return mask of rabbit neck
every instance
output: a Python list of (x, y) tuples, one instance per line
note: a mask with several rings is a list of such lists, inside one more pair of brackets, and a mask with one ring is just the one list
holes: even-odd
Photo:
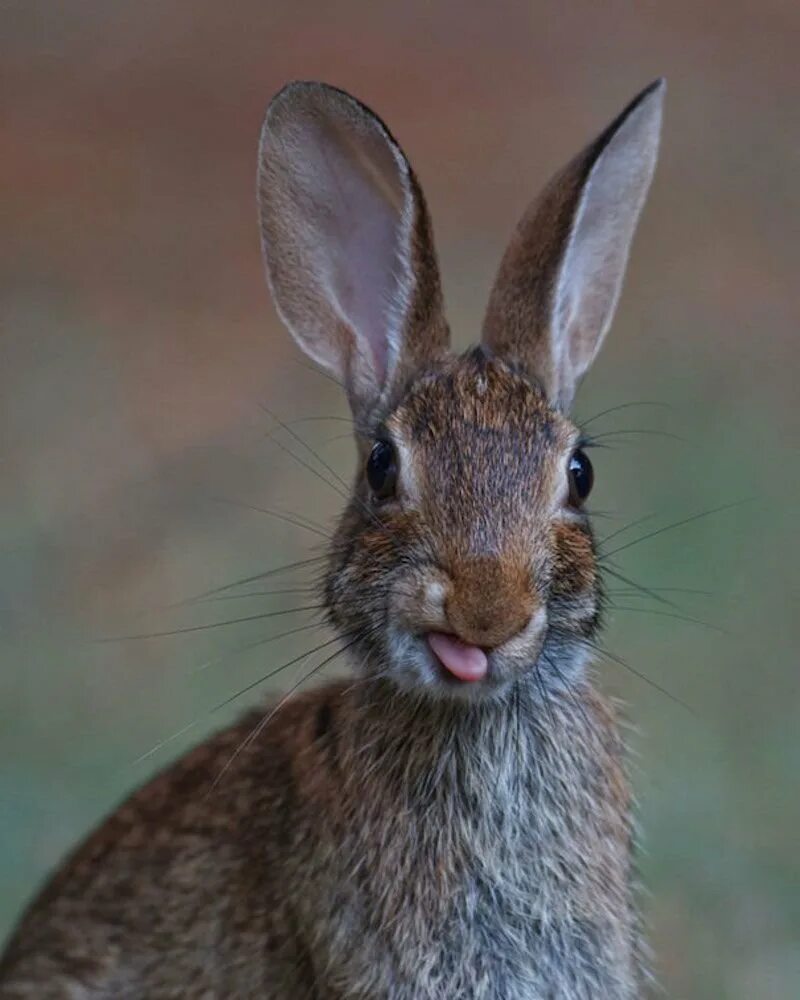
[(350, 772), (360, 788), (369, 787), (365, 781), (381, 781), (389, 792), (402, 797), (405, 803), (425, 811), (438, 809), (482, 826), (492, 839), (500, 832), (529, 834), (532, 815), (553, 814), (567, 822), (591, 800), (608, 810), (627, 829), (628, 793), (621, 761), (622, 749), (612, 712), (585, 678), (570, 689), (552, 692), (545, 699), (531, 678), (520, 682), (501, 698), (479, 704), (429, 699), (400, 691), (381, 681), (354, 689), (353, 754), (358, 764)]
[[(308, 762), (310, 779), (321, 798), (309, 815), (326, 815), (321, 854), (338, 860), (331, 890), (344, 884), (364, 887), (348, 916), (369, 941), (374, 927), (400, 941), (412, 960), (403, 975), (413, 980), (426, 965), (440, 960), (438, 941), (451, 962), (468, 969), (483, 947), (480, 936), (485, 931), (492, 938), (496, 977), (507, 985), (482, 995), (505, 998), (539, 995), (559, 969), (565, 983), (580, 964), (592, 961), (600, 987), (580, 995), (634, 996), (616, 987), (621, 979), (630, 980), (636, 934), (631, 884), (629, 797), (613, 715), (586, 681), (543, 704), (532, 687), (522, 685), (497, 702), (473, 705), (425, 700), (374, 682), (339, 688), (339, 697), (328, 708), (329, 734), (314, 745), (327, 755), (328, 769), (314, 756)], [(363, 975), (376, 976), (373, 951), (366, 949)], [(331, 927), (340, 925), (342, 913), (331, 914)], [(441, 995), (421, 988), (413, 996)], [(478, 995), (466, 985), (457, 995)], [(383, 995), (378, 989), (357, 995)]]

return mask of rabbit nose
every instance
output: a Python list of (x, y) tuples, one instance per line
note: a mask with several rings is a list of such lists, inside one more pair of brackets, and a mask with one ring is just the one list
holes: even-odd
[(451, 587), (445, 603), (445, 612), (450, 629), (464, 643), (489, 649), (499, 646), (525, 628), (536, 609), (536, 600), (531, 590), (530, 578), (527, 571), (507, 565), (496, 559), (476, 558), (460, 562), (451, 574)]

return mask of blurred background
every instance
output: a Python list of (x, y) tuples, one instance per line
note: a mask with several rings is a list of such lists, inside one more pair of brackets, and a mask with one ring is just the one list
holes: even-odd
[[(206, 591), (319, 554), (342, 498), (306, 468), (318, 464), (301, 439), (347, 479), (352, 465), (343, 401), (333, 383), (306, 367), (276, 319), (263, 283), (254, 200), (255, 150), (266, 101), (289, 78), (320, 78), (352, 91), (385, 117), (418, 170), (434, 216), (451, 323), (460, 344), (476, 338), (493, 271), (515, 221), (540, 185), (657, 74), (670, 80), (662, 160), (637, 239), (615, 329), (578, 399), (578, 413), (605, 447), (594, 452), (599, 536), (645, 518), (614, 539), (616, 568), (651, 594), (619, 582), (605, 646), (618, 658), (598, 662), (603, 684), (627, 702), (643, 839), (641, 867), (658, 975), (668, 997), (786, 1000), (800, 996), (800, 734), (797, 500), (798, 174), (799, 6), (777, 0), (479, 3), (165, 0), (5, 1), (0, 7), (2, 241), (0, 263), (0, 939), (61, 854), (133, 787), (254, 699), (290, 687), (301, 675), (288, 670), (219, 711), (214, 706), (323, 638), (306, 595), (262, 593), (306, 587), (313, 562), (191, 602)], [(270, 508), (314, 521), (297, 526), (253, 508)], [(735, 505), (645, 538), (650, 533), (728, 504)], [(181, 629), (175, 635), (97, 641)]]

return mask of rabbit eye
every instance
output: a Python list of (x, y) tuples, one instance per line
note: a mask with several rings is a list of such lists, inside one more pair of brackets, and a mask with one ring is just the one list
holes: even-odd
[(391, 442), (378, 440), (374, 445), (367, 462), (366, 469), (367, 482), (376, 498), (386, 499), (394, 495), (397, 481), (397, 463), (395, 450)]
[(593, 467), (588, 457), (583, 450), (577, 449), (570, 458), (568, 471), (569, 481), (569, 501), (571, 505), (578, 506), (586, 499), (591, 491), (594, 479)]

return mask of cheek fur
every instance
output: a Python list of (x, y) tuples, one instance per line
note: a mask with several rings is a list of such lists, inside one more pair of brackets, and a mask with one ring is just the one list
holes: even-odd
[(332, 619), (335, 625), (350, 632), (369, 632), (374, 636), (386, 621), (388, 600), (394, 576), (413, 550), (415, 533), (412, 519), (400, 512), (394, 514), (376, 509), (374, 520), (360, 504), (354, 502), (344, 514), (335, 537), (326, 584), (326, 593)]
[(588, 528), (570, 522), (558, 522), (553, 529), (553, 564), (551, 588), (551, 594), (555, 599), (581, 595), (596, 589), (597, 583), (597, 568), (592, 537)]

